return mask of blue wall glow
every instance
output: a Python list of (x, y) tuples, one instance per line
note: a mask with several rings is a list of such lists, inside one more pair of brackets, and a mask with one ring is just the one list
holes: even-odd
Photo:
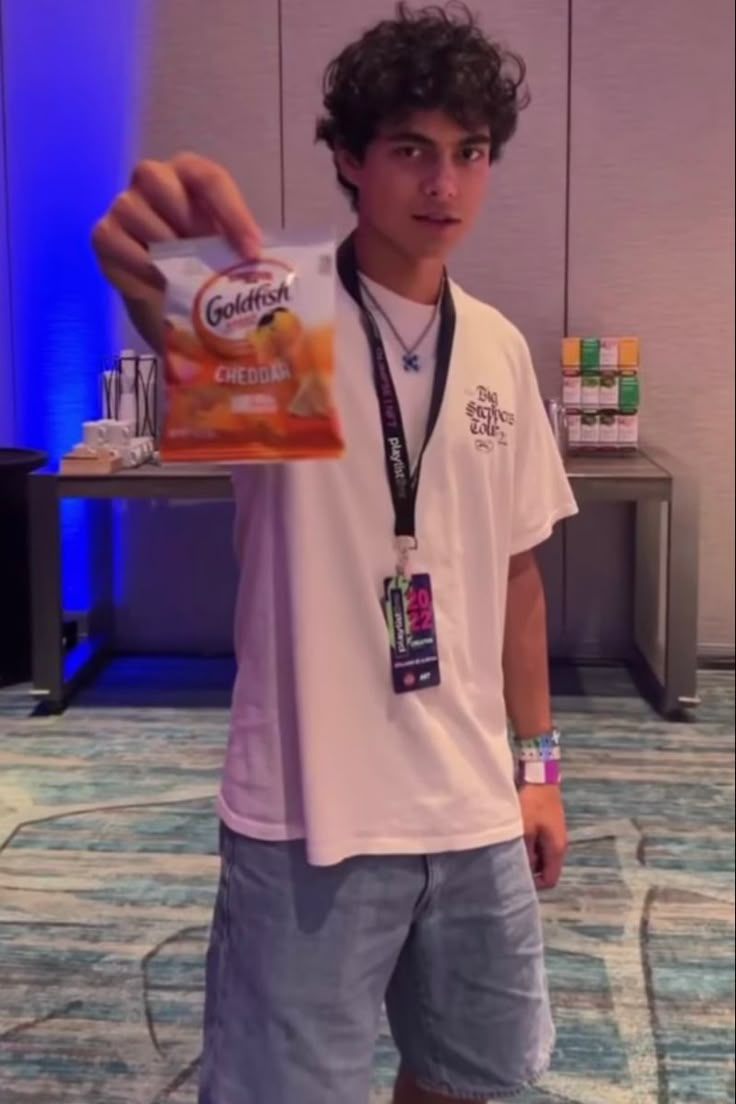
[[(149, 64), (140, 46), (150, 40), (143, 26), (145, 10), (155, 6), (148, 0), (2, 0), (9, 216), (18, 443), (46, 449), (54, 461), (79, 438), (82, 420), (99, 415), (98, 373), (105, 358), (115, 351), (116, 315), (114, 299), (97, 270), (89, 243), (92, 226), (127, 180), (135, 147), (143, 81)], [(88, 603), (88, 535), (82, 503), (68, 503), (64, 513), (65, 608), (84, 609)]]

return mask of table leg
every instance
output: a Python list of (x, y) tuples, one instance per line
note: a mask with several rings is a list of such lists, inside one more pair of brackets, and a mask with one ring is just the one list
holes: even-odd
[(33, 693), (50, 709), (62, 709), (64, 694), (64, 655), (62, 633), (62, 568), (60, 506), (55, 478), (41, 474), (29, 476), (29, 541), (30, 551), (32, 642), (32, 671)]
[(697, 644), (698, 622), (699, 556), (699, 504), (696, 479), (686, 471), (679, 471), (673, 477), (671, 499), (668, 512), (668, 542), (665, 663), (666, 677), (663, 698), (663, 710), (667, 714), (696, 706), (699, 702), (697, 691)]
[(679, 471), (672, 479), (669, 502), (637, 502), (635, 539), (636, 555), (634, 598), (634, 634), (643, 686), (662, 714), (669, 717), (679, 714), (698, 705), (697, 680), (698, 554), (699, 550), (698, 501), (696, 480), (684, 472)]

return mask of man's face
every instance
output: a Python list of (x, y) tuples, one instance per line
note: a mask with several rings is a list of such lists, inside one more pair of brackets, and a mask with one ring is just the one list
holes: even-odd
[(386, 125), (368, 147), (361, 163), (342, 151), (337, 155), (341, 174), (359, 190), (358, 213), (361, 224), (367, 224), (408, 256), (418, 259), (444, 258), (472, 225), (485, 194), (490, 171), (489, 158), (490, 134), (486, 125), (469, 132), (442, 111), (416, 113), (394, 124)]

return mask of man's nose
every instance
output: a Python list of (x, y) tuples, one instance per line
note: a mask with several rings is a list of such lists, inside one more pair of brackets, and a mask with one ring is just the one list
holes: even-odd
[(423, 183), (423, 191), (426, 196), (443, 201), (452, 200), (458, 196), (458, 170), (451, 157), (446, 158), (440, 158), (428, 173)]

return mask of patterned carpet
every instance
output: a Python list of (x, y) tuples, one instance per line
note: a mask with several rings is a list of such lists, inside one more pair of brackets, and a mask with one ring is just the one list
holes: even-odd
[[(24, 689), (0, 691), (0, 1101), (7, 1104), (190, 1104), (194, 1103), (206, 938), (217, 874), (216, 833), (213, 805), (225, 740), (229, 665), (216, 661), (137, 661), (119, 661), (61, 717), (32, 717)], [(522, 1104), (705, 1104), (734, 1100), (734, 675), (703, 673), (703, 704), (692, 724), (665, 724), (642, 703), (623, 673), (592, 671), (585, 675), (584, 697), (562, 692), (555, 702), (567, 745), (567, 792), (573, 843), (563, 884), (544, 904), (550, 971), (559, 1037), (555, 1066), (540, 1088), (521, 1097)], [(374, 1104), (387, 1101), (396, 1059), (385, 1030), (377, 1049)]]

